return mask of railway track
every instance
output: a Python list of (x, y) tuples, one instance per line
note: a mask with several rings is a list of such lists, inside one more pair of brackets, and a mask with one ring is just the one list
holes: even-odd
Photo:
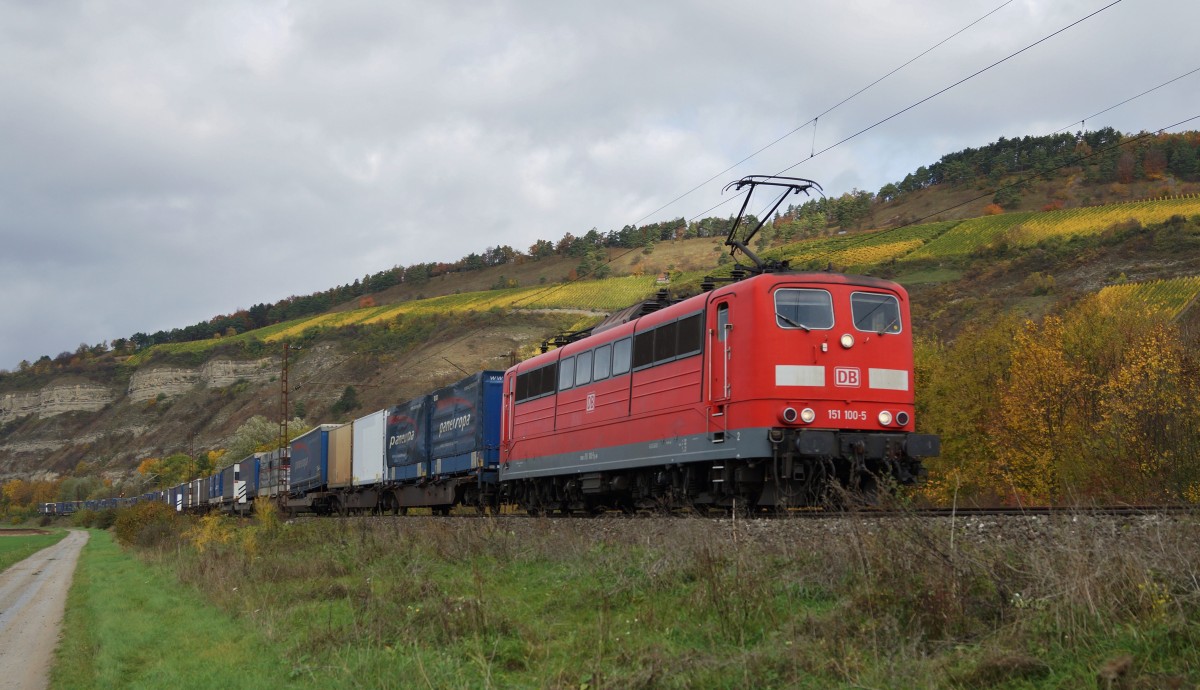
[[(1151, 505), (1123, 505), (1067, 506), (956, 507), (936, 508), (892, 508), (862, 507), (847, 509), (800, 508), (787, 511), (732, 515), (729, 511), (687, 512), (652, 512), (644, 511), (633, 513), (610, 511), (591, 514), (585, 513), (553, 514), (546, 516), (533, 516), (515, 509), (504, 509), (497, 514), (459, 508), (449, 516), (426, 515), (423, 511), (407, 515), (376, 514), (369, 517), (402, 519), (425, 518), (444, 520), (467, 519), (579, 519), (629, 521), (669, 518), (681, 519), (786, 520), (792, 519), (817, 520), (871, 519), (912, 517), (929, 518), (1004, 517), (1071, 516), (1128, 516), (1169, 515), (1200, 516), (1200, 505), (1171, 504)], [(310, 513), (302, 513), (291, 519), (307, 520), (323, 518)]]

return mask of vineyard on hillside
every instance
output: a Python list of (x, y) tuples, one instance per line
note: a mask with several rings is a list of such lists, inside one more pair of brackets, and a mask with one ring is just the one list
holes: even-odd
[[(961, 221), (944, 221), (882, 231), (801, 241), (763, 251), (763, 258), (789, 261), (795, 269), (822, 269), (829, 265), (850, 273), (866, 272), (888, 261), (961, 257), (1002, 240), (1012, 246), (1032, 246), (1048, 238), (1094, 235), (1123, 222), (1158, 223), (1177, 215), (1192, 216), (1200, 214), (1200, 194), (1119, 204), (1053, 211), (1002, 214)], [(493, 310), (571, 309), (609, 313), (651, 297), (658, 287), (653, 276), (625, 276), (612, 278), (458, 294), (324, 314), (281, 323), (229, 337), (153, 346), (132, 356), (130, 364), (139, 364), (153, 352), (176, 354), (202, 353), (222, 345), (259, 342), (274, 343), (297, 337), (312, 328), (327, 329), (387, 322), (408, 315), (451, 314)], [(1112, 299), (1140, 299), (1178, 313), (1200, 293), (1200, 277), (1150, 283), (1113, 286), (1102, 291)], [(703, 274), (729, 275), (729, 265), (714, 270), (681, 273), (672, 282), (676, 285), (698, 286)]]
[(964, 256), (980, 248), (1002, 241), (1017, 247), (1029, 247), (1049, 238), (1095, 235), (1121, 223), (1132, 221), (1147, 224), (1163, 222), (1175, 215), (1193, 216), (1200, 213), (1200, 195), (1187, 195), (1118, 204), (1040, 212), (1011, 213), (977, 218), (962, 222), (906, 257), (912, 259), (934, 259)]
[(1200, 294), (1200, 275), (1173, 279), (1109, 286), (1102, 289), (1098, 296), (1101, 301), (1110, 305), (1142, 303), (1152, 308), (1167, 311), (1173, 319), (1195, 302)]
[(246, 334), (256, 336), (267, 342), (275, 342), (298, 335), (311, 328), (330, 328), (386, 322), (401, 316), (477, 312), (493, 309), (573, 309), (602, 312), (617, 310), (647, 298), (655, 292), (655, 278), (643, 276), (627, 276), (617, 278), (550, 285), (533, 288), (518, 288), (451, 295), (384, 306), (321, 315)]
[(626, 276), (606, 279), (540, 286), (456, 294), (375, 307), (328, 313), (281, 323), (229, 337), (179, 343), (159, 344), (138, 353), (128, 361), (137, 364), (149, 357), (152, 352), (174, 354), (202, 353), (219, 346), (251, 341), (273, 343), (295, 338), (312, 328), (336, 328), (386, 322), (403, 316), (479, 312), (494, 309), (530, 310), (555, 309), (612, 312), (651, 297), (656, 290), (655, 278), (651, 276)]
[(961, 221), (946, 221), (905, 227), (892, 230), (796, 242), (765, 253), (766, 258), (789, 260), (794, 267), (824, 268), (829, 262), (842, 271), (854, 272), (877, 265), (909, 253), (942, 235), (958, 225)]

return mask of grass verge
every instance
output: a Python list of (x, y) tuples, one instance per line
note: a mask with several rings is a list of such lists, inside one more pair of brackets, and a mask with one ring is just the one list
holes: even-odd
[(10, 536), (6, 535), (0, 529), (0, 571), (1, 571), (45, 548), (51, 546), (61, 540), (67, 533), (63, 530), (56, 530), (48, 534)]
[(282, 648), (292, 667), (337, 684), (369, 687), (692, 688), (770, 687), (981, 688), (1097, 687), (1192, 687), (1200, 677), (1200, 531), (1193, 516), (1120, 520), (1108, 518), (1012, 518), (1001, 522), (943, 521), (922, 518), (741, 521), (694, 519), (581, 520), (424, 518), (237, 522), (211, 515), (141, 541), (143, 556), (168, 566), (215, 602)]
[(53, 688), (152, 688), (308, 687), (307, 678), (295, 676), (254, 627), (239, 624), (233, 616), (208, 604), (196, 591), (182, 585), (164, 568), (145, 564), (119, 548), (108, 532), (94, 530), (82, 553), (67, 602), (64, 629), (51, 682)]

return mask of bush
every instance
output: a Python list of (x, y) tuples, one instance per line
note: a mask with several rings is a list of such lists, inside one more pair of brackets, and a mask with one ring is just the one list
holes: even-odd
[(164, 503), (154, 502), (139, 503), (119, 511), (113, 524), (114, 533), (118, 541), (124, 545), (155, 546), (163, 542), (176, 531), (176, 517), (174, 511)]
[(94, 524), (95, 528), (107, 530), (114, 526), (117, 515), (117, 510), (112, 508), (97, 512)]
[(1036, 272), (1029, 275), (1023, 282), (1023, 288), (1035, 296), (1045, 295), (1053, 292), (1055, 287), (1055, 281), (1052, 275)]
[(93, 527), (97, 516), (97, 512), (90, 509), (83, 509), (74, 513), (72, 517), (72, 524), (77, 527), (88, 528)]

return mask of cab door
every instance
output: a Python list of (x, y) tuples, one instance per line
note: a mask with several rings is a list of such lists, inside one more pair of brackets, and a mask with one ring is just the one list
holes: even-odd
[(721, 297), (713, 303), (709, 311), (708, 338), (707, 348), (709, 364), (708, 401), (712, 406), (722, 408), (713, 413), (723, 412), (724, 402), (730, 399), (732, 391), (732, 374), (731, 370), (733, 359), (731, 334), (733, 329), (733, 299), (731, 295)]

